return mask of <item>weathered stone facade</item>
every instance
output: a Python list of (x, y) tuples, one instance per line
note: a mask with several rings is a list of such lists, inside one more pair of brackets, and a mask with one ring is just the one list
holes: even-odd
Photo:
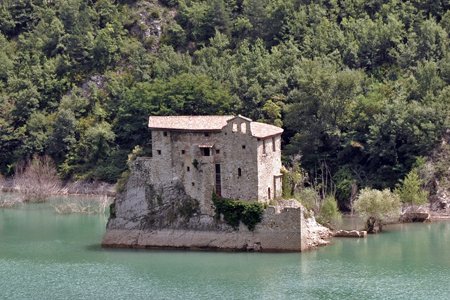
[(304, 219), (303, 208), (297, 200), (283, 201), (277, 201), (277, 206), (270, 206), (264, 211), (261, 222), (257, 224), (253, 231), (248, 230), (246, 226), (241, 223), (239, 227), (235, 228), (209, 214), (202, 213), (200, 203), (191, 197), (185, 192), (180, 179), (162, 183), (155, 183), (150, 180), (152, 172), (150, 159), (139, 158), (130, 164), (132, 174), (124, 190), (116, 196), (107, 225), (107, 229), (102, 241), (102, 246), (148, 248), (180, 249), (226, 250), (237, 251), (279, 251), (286, 252), (307, 250), (326, 243), (324, 239), (330, 236), (329, 230), (308, 219)]
[[(281, 166), (281, 134), (283, 130), (274, 126), (255, 122), (242, 116), (216, 116), (223, 119), (224, 124), (220, 124), (214, 128), (204, 128), (200, 125), (196, 127), (187, 128), (171, 125), (172, 119), (161, 125), (155, 126), (150, 120), (150, 127), (152, 131), (152, 181), (159, 184), (170, 181), (176, 178), (181, 181), (188, 195), (200, 201), (203, 213), (211, 214), (211, 195), (213, 191), (224, 197), (249, 201), (269, 202), (269, 200), (280, 198), (282, 191), (280, 170)], [(255, 129), (255, 125), (260, 127)]]
[(214, 191), (223, 197), (248, 201), (257, 201), (266, 203), (281, 197), (281, 134), (283, 130), (277, 127), (256, 122), (241, 116), (205, 116), (185, 117), (150, 117), (149, 126), (152, 130), (152, 158), (140, 158), (130, 163), (131, 175), (123, 191), (117, 195), (111, 209), (111, 214), (105, 235), (102, 241), (102, 246), (157, 248), (206, 249), (259, 251), (302, 251), (324, 243), (329, 231), (313, 222), (305, 221), (300, 203), (296, 201), (276, 201), (277, 206), (270, 206), (263, 212), (261, 221), (253, 230), (249, 230), (242, 222), (238, 227), (233, 227), (221, 219), (216, 219), (212, 196)]

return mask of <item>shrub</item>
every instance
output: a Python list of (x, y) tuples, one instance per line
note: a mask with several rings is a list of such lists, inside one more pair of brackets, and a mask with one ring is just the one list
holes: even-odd
[(313, 188), (309, 187), (301, 190), (298, 195), (300, 199), (300, 201), (308, 210), (312, 210), (317, 213), (319, 212), (320, 208), (320, 200), (321, 202), (320, 196), (316, 190)]
[(125, 188), (128, 181), (131, 175), (131, 171), (129, 170), (125, 170), (127, 171), (123, 172), (121, 176), (118, 180), (116, 184), (116, 191), (117, 193), (121, 193)]
[(336, 199), (331, 195), (327, 195), (323, 201), (321, 206), (320, 209), (320, 213), (317, 215), (316, 220), (323, 225), (331, 226), (332, 225), (339, 223), (342, 219), (342, 215), (339, 210), (338, 207)]
[(381, 191), (369, 188), (364, 188), (361, 192), (356, 201), (354, 202), (353, 207), (360, 215), (362, 217), (366, 218), (367, 229), (369, 233), (375, 233), (378, 227), (380, 232), (382, 229), (382, 221), (389, 216), (398, 216), (400, 211), (401, 203), (398, 195), (394, 194), (388, 189)]
[(24, 201), (32, 201), (43, 202), (47, 200), (51, 195), (56, 193), (61, 187), (61, 182), (59, 178), (55, 167), (50, 157), (46, 156), (36, 156), (25, 164), (19, 164), (16, 168), (14, 179), (14, 184)]
[(91, 199), (85, 199), (83, 198), (74, 200), (72, 199), (67, 199), (61, 203), (55, 204), (54, 203), (53, 207), (58, 214), (70, 214), (74, 213), (97, 214), (104, 214), (108, 205), (109, 207), (111, 203), (111, 199), (105, 195), (103, 196)]
[(160, 14), (158, 10), (154, 9), (153, 9), (151, 13), (151, 17), (155, 19), (156, 19), (160, 18)]
[(220, 220), (220, 215), (224, 215), (224, 220), (230, 225), (236, 228), (239, 226), (240, 221), (247, 226), (248, 229), (252, 231), (255, 227), (257, 223), (261, 222), (264, 209), (262, 204), (258, 202), (251, 202), (251, 203), (240, 200), (236, 200), (225, 198), (220, 198), (217, 194), (213, 193), (212, 200), (216, 208), (216, 218)]

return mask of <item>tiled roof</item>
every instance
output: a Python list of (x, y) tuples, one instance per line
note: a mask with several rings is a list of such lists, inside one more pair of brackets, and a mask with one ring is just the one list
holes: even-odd
[(280, 135), (284, 129), (268, 124), (251, 121), (251, 119), (241, 116), (232, 116), (228, 115), (226, 116), (153, 116), (149, 117), (149, 128), (151, 129), (183, 131), (219, 131), (228, 124), (227, 122), (235, 118), (241, 118), (250, 122), (252, 136), (259, 138), (266, 138)]
[(282, 128), (268, 124), (264, 123), (256, 122), (251, 122), (250, 126), (251, 126), (252, 137), (253, 136), (257, 138), (265, 138), (272, 137), (278, 135), (279, 135), (284, 131)]
[(226, 116), (151, 116), (149, 119), (149, 129), (166, 129), (171, 130), (194, 131), (220, 131), (223, 127), (227, 125), (227, 121), (235, 117), (231, 116)]

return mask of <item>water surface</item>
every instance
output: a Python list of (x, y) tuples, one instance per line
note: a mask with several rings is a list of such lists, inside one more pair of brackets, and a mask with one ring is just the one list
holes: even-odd
[(80, 214), (58, 215), (49, 204), (28, 204), (17, 208), (0, 209), (0, 299), (448, 299), (450, 276), (450, 223), (409, 224), (388, 226), (386, 232), (363, 239), (335, 239), (334, 244), (310, 252), (274, 254), (270, 253), (243, 253), (106, 249), (100, 247), (107, 219), (104, 215), (86, 215)]

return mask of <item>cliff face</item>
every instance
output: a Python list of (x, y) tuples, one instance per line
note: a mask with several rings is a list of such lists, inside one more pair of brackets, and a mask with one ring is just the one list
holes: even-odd
[(169, 248), (218, 250), (255, 251), (302, 251), (327, 242), (322, 239), (330, 236), (326, 228), (320, 227), (322, 231), (320, 234), (303, 218), (302, 207), (297, 201), (280, 202), (277, 206), (270, 206), (264, 211), (262, 220), (253, 231), (249, 231), (246, 226), (241, 223), (238, 228), (234, 228), (222, 220), (218, 220), (212, 215), (202, 214), (199, 202), (186, 194), (179, 179), (175, 178), (170, 182), (162, 184), (155, 184), (150, 181), (150, 159), (138, 159), (130, 165), (132, 173), (127, 184), (122, 192), (118, 193), (112, 208), (105, 235), (102, 242), (102, 246), (150, 248)]

